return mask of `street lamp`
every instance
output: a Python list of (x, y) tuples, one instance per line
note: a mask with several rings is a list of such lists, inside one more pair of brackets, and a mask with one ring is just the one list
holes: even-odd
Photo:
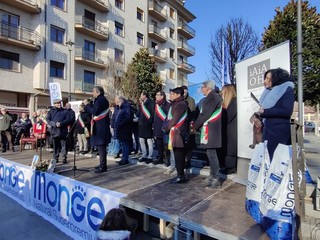
[(71, 41), (71, 39), (68, 39), (70, 40), (65, 43), (68, 47), (69, 53), (69, 82), (68, 97), (68, 102), (72, 101), (71, 100), (71, 63), (72, 65), (71, 57), (71, 53), (73, 49), (74, 42)]

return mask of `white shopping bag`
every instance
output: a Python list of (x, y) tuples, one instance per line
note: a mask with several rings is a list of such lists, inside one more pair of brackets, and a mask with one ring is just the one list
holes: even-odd
[(294, 186), (292, 170), (292, 147), (287, 145), (279, 144), (275, 152), (267, 175), (266, 182), (262, 190), (261, 196), (260, 211), (262, 215), (261, 224), (270, 238), (273, 240), (295, 239), (296, 235), (295, 217)]
[(265, 143), (260, 143), (256, 145), (250, 163), (248, 173), (248, 178), (246, 192), (246, 209), (247, 211), (257, 223), (261, 222), (260, 204), (261, 198), (261, 193), (266, 180), (267, 173), (270, 165), (270, 161), (269, 156), (266, 145), (267, 141), (263, 142)]

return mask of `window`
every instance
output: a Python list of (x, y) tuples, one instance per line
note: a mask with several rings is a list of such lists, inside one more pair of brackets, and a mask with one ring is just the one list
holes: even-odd
[(115, 6), (120, 9), (123, 10), (124, 9), (123, 6), (123, 0), (115, 0)]
[(115, 47), (115, 56), (114, 57), (116, 62), (123, 62), (123, 51), (119, 49), (116, 49)]
[(139, 8), (137, 8), (137, 19), (143, 22), (144, 22), (144, 14), (143, 10), (142, 10)]
[(96, 16), (95, 13), (91, 12), (92, 11), (85, 10), (84, 13), (84, 26), (91, 29), (95, 29), (96, 28), (95, 23)]
[(173, 19), (175, 19), (175, 10), (172, 8), (170, 8), (170, 17)]
[(65, 0), (51, 0), (51, 5), (61, 9), (64, 10), (65, 8)]
[(95, 72), (91, 72), (91, 71), (84, 70), (84, 76), (83, 87), (83, 91), (87, 92), (91, 92), (93, 88), (95, 85)]
[(171, 39), (175, 39), (174, 33), (174, 29), (170, 28), (170, 37)]
[(83, 53), (83, 57), (88, 60), (95, 61), (95, 43), (87, 40), (84, 40), (84, 46)]
[(170, 54), (169, 55), (171, 59), (175, 59), (175, 53), (174, 49), (171, 49), (170, 47)]
[(58, 43), (63, 43), (64, 41), (64, 36), (65, 30), (52, 25), (51, 24), (50, 33), (50, 40)]
[(144, 38), (143, 34), (142, 34), (138, 32), (137, 33), (137, 44), (142, 45), (140, 46), (144, 46)]
[(175, 79), (175, 73), (174, 69), (170, 69), (169, 75), (170, 79)]
[(19, 33), (20, 17), (15, 15), (11, 15), (11, 14), (5, 12), (1, 12), (1, 16), (0, 14), (1, 20), (1, 36), (17, 39), (21, 37)]
[(123, 24), (119, 23), (120, 22), (115, 22), (115, 34), (122, 37), (124, 36)]
[(20, 66), (19, 61), (19, 54), (5, 51), (1, 50), (0, 51), (0, 67), (1, 69), (5, 69), (14, 71), (18, 71), (20, 70), (19, 67)]
[(64, 78), (64, 63), (53, 61), (51, 59), (50, 64), (50, 77)]

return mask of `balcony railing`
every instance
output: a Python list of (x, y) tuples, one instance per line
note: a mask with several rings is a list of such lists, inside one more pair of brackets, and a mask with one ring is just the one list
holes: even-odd
[(184, 22), (180, 20), (178, 23), (178, 31), (180, 32), (187, 37), (188, 37), (188, 39), (196, 37), (195, 36), (195, 30), (189, 26)]
[[(102, 36), (103, 39), (108, 38), (109, 33), (109, 29), (108, 28), (105, 24), (101, 23), (98, 21), (94, 21), (85, 17), (86, 16), (81, 16), (81, 20), (80, 21), (79, 17), (80, 16), (76, 17), (76, 28), (78, 23), (80, 22), (83, 27), (84, 28), (90, 31), (93, 31)], [(98, 35), (95, 37), (99, 37)]]
[(80, 62), (84, 64), (100, 68), (105, 68), (107, 63), (107, 55), (98, 50), (95, 51), (89, 50), (83, 47), (76, 47), (75, 50), (75, 60)]
[(184, 42), (179, 41), (177, 46), (178, 50), (182, 51), (183, 52), (187, 55), (189, 56), (193, 56), (195, 53), (195, 48), (191, 46)]
[(0, 35), (2, 39), (6, 39), (10, 40), (10, 39), (14, 41), (15, 45), (17, 45), (17, 41), (22, 43), (26, 45), (27, 48), (29, 44), (32, 48), (38, 48), (40, 49), (41, 42), (41, 38), (40, 34), (35, 31), (21, 26), (18, 26), (14, 25), (3, 22), (1, 23), (0, 24)]
[(26, 12), (33, 14), (37, 14), (41, 13), (40, 3), (41, 5), (43, 1), (41, 0), (1, 0), (1, 2), (2, 2), (9, 5)]
[(153, 0), (149, 0), (149, 13), (156, 18), (161, 21), (165, 21), (167, 18), (167, 12), (165, 8), (157, 3)]
[(192, 65), (184, 61), (179, 60), (177, 64), (179, 69), (180, 69), (188, 73), (194, 73), (195, 71), (195, 66)]
[(153, 38), (154, 38), (159, 41), (164, 42), (165, 42), (167, 38), (166, 33), (164, 29), (161, 29), (151, 24), (149, 26), (149, 34), (151, 34)]
[(108, 12), (110, 7), (109, 4), (109, 0), (79, 0), (82, 2), (102, 12)]
[(163, 51), (153, 48), (149, 48), (149, 52), (150, 56), (154, 58), (155, 61), (160, 62), (165, 62), (166, 60), (166, 53), (167, 52)]
[(96, 84), (94, 83), (90, 83), (82, 82), (82, 92), (92, 92), (92, 90)]

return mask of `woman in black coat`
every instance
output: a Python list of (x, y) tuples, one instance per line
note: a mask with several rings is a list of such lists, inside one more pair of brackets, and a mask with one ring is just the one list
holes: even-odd
[(104, 96), (104, 89), (100, 86), (95, 86), (93, 89), (93, 96), (94, 100), (91, 104), (86, 100), (83, 102), (86, 103), (85, 110), (91, 114), (93, 119), (91, 127), (91, 146), (97, 146), (98, 152), (99, 152), (100, 164), (97, 168), (96, 173), (101, 173), (107, 171), (106, 154), (106, 147), (109, 142), (111, 138), (110, 125), (110, 120), (108, 112), (109, 112), (109, 104), (108, 100)]
[(226, 174), (232, 173), (236, 171), (237, 159), (237, 103), (236, 92), (234, 86), (230, 84), (223, 86), (221, 94), (223, 99), (222, 108), (222, 116), (221, 120), (222, 132), (222, 147), (217, 151), (219, 159), (220, 171)]
[(264, 79), (265, 89), (260, 98), (260, 102), (261, 106), (259, 110), (260, 115), (263, 119), (264, 123), (263, 132), (263, 141), (268, 140), (267, 146), (271, 162), (273, 157), (274, 152), (277, 147), (279, 143), (287, 145), (291, 145), (291, 136), (290, 119), (293, 111), (294, 103), (294, 86), (293, 79), (286, 70), (279, 68), (268, 70), (264, 75)]

